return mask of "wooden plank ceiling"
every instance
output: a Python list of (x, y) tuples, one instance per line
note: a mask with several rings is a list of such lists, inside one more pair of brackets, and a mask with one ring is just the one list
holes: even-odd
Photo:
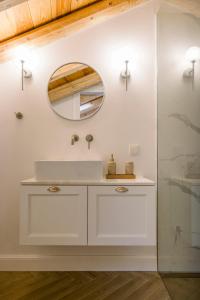
[[(24, 1), (13, 2), (13, 6), (4, 10), (0, 11), (0, 42), (4, 41), (10, 38), (31, 30), (60, 17), (64, 15), (68, 14), (76, 10), (89, 5), (92, 3), (96, 2), (96, 0), (26, 0)], [(5, 3), (8, 1), (1, 1), (1, 6)], [(11, 6), (12, 2), (9, 2)]]
[[(0, 62), (13, 58), (11, 50), (15, 47), (22, 44), (31, 46), (41, 46), (61, 37), (67, 36), (82, 29), (101, 22), (142, 3), (151, 0), (23, 0), (0, 0)], [(5, 8), (1, 11), (3, 3)], [(9, 7), (4, 3), (9, 3)]]
[[(0, 62), (13, 57), (9, 52), (12, 48), (22, 44), (27, 44), (30, 46), (41, 46), (61, 37), (63, 37), (73, 33), (81, 29), (86, 28), (94, 24), (105, 21), (107, 19), (138, 5), (151, 1), (149, 0), (0, 0)], [(165, 2), (175, 5), (197, 16), (200, 16), (200, 0), (165, 0)]]

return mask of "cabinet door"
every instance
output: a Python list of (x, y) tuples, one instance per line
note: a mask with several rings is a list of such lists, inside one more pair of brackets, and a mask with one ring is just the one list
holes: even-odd
[(40, 186), (22, 186), (20, 213), (20, 244), (41, 245), (87, 245), (87, 187), (73, 186), (60, 186), (56, 187)]
[(156, 207), (155, 186), (128, 186), (124, 187), (110, 186), (102, 186), (89, 187), (88, 196), (88, 245), (156, 245)]

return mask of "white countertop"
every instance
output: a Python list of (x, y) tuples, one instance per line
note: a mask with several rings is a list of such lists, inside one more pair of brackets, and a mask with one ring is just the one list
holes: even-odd
[(155, 182), (149, 179), (142, 177), (138, 177), (135, 179), (111, 179), (91, 180), (81, 180), (74, 181), (76, 180), (70, 181), (58, 180), (52, 181), (54, 180), (38, 180), (35, 178), (28, 179), (21, 181), (22, 186), (23, 185), (91, 185), (95, 186), (108, 185), (126, 185), (151, 186), (155, 185)]

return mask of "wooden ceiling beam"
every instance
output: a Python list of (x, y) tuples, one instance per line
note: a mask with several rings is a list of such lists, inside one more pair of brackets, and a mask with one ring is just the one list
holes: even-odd
[(122, 12), (126, 11), (135, 6), (147, 1), (148, 0), (102, 0), (94, 3), (71, 13), (67, 15), (49, 23), (19, 35), (13, 38), (7, 40), (0, 43), (0, 61), (13, 58), (10, 50), (15, 47), (21, 44), (27, 44), (30, 46), (41, 46), (62, 37), (67, 36), (84, 28), (86, 28), (93, 24), (95, 24), (103, 21)]
[(0, 0), (0, 11), (2, 11), (10, 8), (17, 5), (27, 1), (28, 0)]

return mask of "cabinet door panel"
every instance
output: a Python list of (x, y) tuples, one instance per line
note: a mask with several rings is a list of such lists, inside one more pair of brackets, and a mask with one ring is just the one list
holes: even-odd
[(38, 187), (32, 186), (26, 187), (22, 187), (20, 222), (20, 241), (22, 244), (41, 245), (87, 245), (87, 187), (72, 187), (68, 186), (58, 188), (61, 189), (56, 193), (48, 191), (48, 186), (42, 186)]
[(116, 191), (116, 187), (112, 186), (106, 187), (100, 186), (102, 187), (89, 187), (88, 210), (88, 243), (91, 245), (155, 245), (156, 235), (156, 207), (155, 190), (153, 186), (136, 186), (126, 187), (128, 191), (121, 193)]

